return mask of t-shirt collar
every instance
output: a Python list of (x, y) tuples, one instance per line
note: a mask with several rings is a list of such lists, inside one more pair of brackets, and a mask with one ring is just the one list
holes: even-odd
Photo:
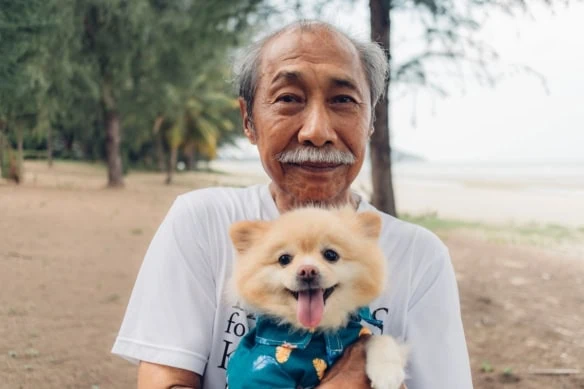
[[(260, 194), (262, 201), (262, 211), (265, 220), (272, 220), (277, 218), (281, 215), (270, 192), (269, 188), (269, 184), (262, 185), (260, 190)], [(370, 209), (370, 205), (358, 194), (352, 191), (353, 196), (355, 196), (358, 202), (358, 206), (357, 211), (360, 212)]]

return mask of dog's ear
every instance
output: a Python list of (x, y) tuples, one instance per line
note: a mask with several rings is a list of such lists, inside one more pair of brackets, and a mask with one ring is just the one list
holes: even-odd
[(241, 254), (245, 253), (254, 243), (261, 236), (263, 232), (267, 230), (269, 222), (263, 221), (241, 221), (233, 224), (230, 228), (229, 233), (235, 249)]
[(382, 221), (380, 216), (376, 213), (372, 211), (368, 211), (366, 212), (361, 212), (356, 215), (358, 222), (359, 226), (365, 235), (368, 237), (378, 239), (381, 231)]

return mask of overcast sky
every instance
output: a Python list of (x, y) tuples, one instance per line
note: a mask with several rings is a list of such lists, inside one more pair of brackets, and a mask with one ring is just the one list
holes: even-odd
[[(481, 34), (485, 41), (497, 49), (501, 57), (501, 65), (510, 67), (514, 64), (528, 65), (543, 75), (549, 88), (549, 95), (536, 76), (518, 75), (502, 81), (494, 88), (482, 87), (471, 81), (467, 81), (463, 91), (459, 82), (444, 80), (456, 85), (448, 98), (435, 98), (426, 93), (419, 93), (415, 100), (412, 95), (394, 100), (392, 107), (392, 139), (394, 147), (421, 155), (433, 161), (457, 161), (468, 160), (489, 162), (504, 161), (541, 162), (584, 162), (584, 4), (574, 4), (568, 9), (557, 7), (554, 14), (548, 9), (534, 9), (532, 18), (513, 19), (502, 15), (494, 15), (485, 26)], [(369, 32), (368, 1), (358, 0), (352, 10), (335, 10), (324, 13), (325, 19), (358, 36), (367, 37)], [(416, 30), (409, 17), (400, 15), (393, 20), (393, 25), (401, 37), (416, 36)], [(408, 51), (407, 43), (402, 43), (401, 51)]]

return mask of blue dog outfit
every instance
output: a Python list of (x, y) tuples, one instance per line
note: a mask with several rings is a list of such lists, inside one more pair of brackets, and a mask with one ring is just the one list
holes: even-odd
[(256, 320), (256, 327), (243, 337), (235, 352), (230, 358), (227, 368), (228, 389), (263, 388), (294, 389), (307, 389), (317, 387), (327, 368), (333, 365), (347, 347), (364, 334), (371, 334), (368, 328), (362, 325), (360, 321), (365, 321), (377, 327), (382, 329), (382, 322), (372, 318), (369, 308), (363, 307), (351, 316), (348, 325), (335, 332), (313, 332), (296, 329), (289, 325), (279, 325), (272, 319), (260, 316)]

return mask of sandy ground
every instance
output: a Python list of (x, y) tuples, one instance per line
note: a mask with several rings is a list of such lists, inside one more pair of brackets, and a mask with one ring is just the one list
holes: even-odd
[[(86, 165), (58, 164), (49, 172), (42, 164), (27, 164), (26, 184), (20, 187), (0, 181), (0, 388), (135, 388), (135, 367), (109, 353), (147, 245), (176, 195), (197, 187), (228, 184), (245, 185), (251, 183), (247, 177), (194, 173), (179, 175), (175, 185), (166, 187), (160, 175), (135, 173), (128, 176), (126, 189), (120, 190), (103, 190), (104, 172), (99, 168)], [(487, 239), (475, 231), (449, 230), (440, 233), (450, 249), (459, 282), (463, 313), (476, 388), (584, 388), (584, 260), (578, 255), (561, 255), (531, 246), (513, 245)], [(533, 374), (536, 369), (580, 369), (580, 374), (553, 376)]]

